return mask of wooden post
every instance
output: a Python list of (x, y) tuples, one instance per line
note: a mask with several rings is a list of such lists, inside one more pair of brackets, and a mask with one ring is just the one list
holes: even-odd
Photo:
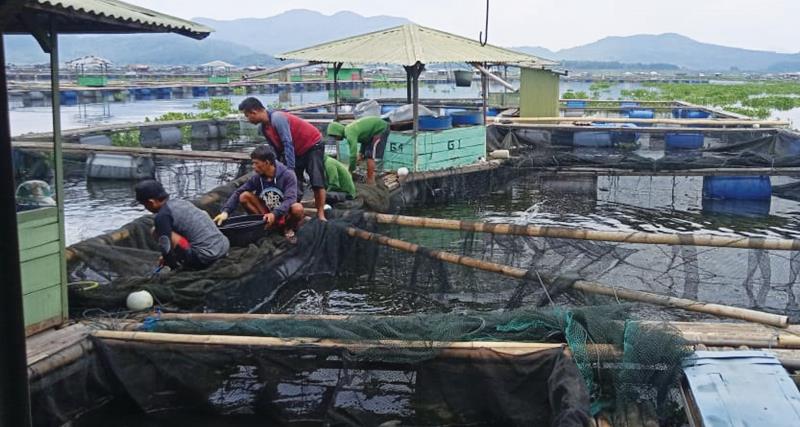
[(411, 104), (413, 99), (413, 77), (412, 79), (413, 68), (409, 66), (403, 66), (406, 72), (407, 92), (407, 104)]
[(0, 33), (0, 227), (3, 243), (0, 247), (0, 269), (3, 273), (3, 284), (0, 288), (0, 339), (5, 347), (0, 353), (0, 426), (31, 426), (31, 418), (27, 371), (25, 331), (23, 312), (23, 294), (20, 267), (15, 192), (13, 168), (4, 46), (2, 33)]
[(343, 64), (344, 63), (338, 62), (333, 64), (334, 74), (334, 120), (339, 120), (338, 112), (339, 110), (338, 81), (338, 74)]
[[(788, 326), (788, 317), (742, 308), (713, 304), (708, 304), (697, 301), (666, 296), (647, 292), (610, 287), (597, 283), (578, 280), (572, 286), (585, 292), (605, 295), (633, 301), (644, 302), (663, 306), (753, 322), (784, 328)], [(351, 227), (346, 227), (347, 235), (369, 241), (373, 241), (383, 245), (411, 253), (418, 254), (450, 263), (500, 274), (519, 279), (529, 279), (529, 271), (518, 268), (459, 255), (443, 251), (431, 250), (426, 250), (418, 245)]]
[[(482, 71), (481, 76), (482, 100), (482, 121), (485, 126), (487, 119), (487, 114), (488, 92), (488, 79), (486, 73)], [(484, 69), (486, 64), (484, 62)]]
[(50, 54), (52, 109), (54, 160), (56, 196), (58, 227), (61, 293), (61, 305), (62, 321), (67, 321), (69, 312), (65, 250), (65, 230), (64, 207), (64, 178), (61, 127), (59, 57), (58, 34), (55, 27), (55, 20), (51, 18), (50, 39)]

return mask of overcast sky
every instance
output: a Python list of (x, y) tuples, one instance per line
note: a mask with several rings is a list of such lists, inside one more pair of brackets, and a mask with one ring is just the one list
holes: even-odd
[[(505, 46), (541, 46), (555, 50), (585, 44), (607, 36), (620, 36), (645, 33), (656, 34), (671, 32), (683, 34), (699, 41), (736, 47), (792, 53), (800, 52), (800, 0), (675, 0), (663, 1), (641, 0), (491, 0), (489, 43)], [(405, 17), (417, 23), (467, 36), (477, 36), (484, 23), (485, 0), (226, 0), (126, 0), (132, 3), (184, 18), (203, 17), (225, 20), (247, 17), (260, 18), (272, 16), (291, 9), (304, 8), (331, 14), (344, 9), (367, 16), (386, 15)], [(302, 31), (302, 23), (298, 23), (298, 31)]]

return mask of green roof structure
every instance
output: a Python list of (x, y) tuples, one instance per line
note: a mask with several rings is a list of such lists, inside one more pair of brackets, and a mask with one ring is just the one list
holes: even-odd
[[(8, 19), (2, 26), (3, 33), (31, 33), (30, 27), (49, 28), (50, 20), (54, 18), (59, 34), (147, 33), (171, 32), (197, 39), (204, 39), (214, 30), (206, 26), (130, 4), (115, 0), (11, 0), (4, 6), (9, 12), (17, 14), (25, 19)], [(2, 15), (5, 10), (0, 10)]]

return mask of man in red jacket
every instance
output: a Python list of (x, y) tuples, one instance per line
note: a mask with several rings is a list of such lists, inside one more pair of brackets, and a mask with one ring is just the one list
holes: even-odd
[(321, 134), (313, 125), (302, 119), (287, 112), (275, 111), (268, 111), (259, 100), (253, 97), (248, 97), (239, 104), (239, 109), (251, 124), (259, 125), (259, 131), (274, 149), (280, 159), (290, 170), (294, 170), (297, 178), (298, 186), (298, 199), (302, 199), (304, 176), (304, 172), (308, 172), (310, 184), (313, 191), (318, 219), (325, 221), (324, 213), (326, 180), (324, 164), (324, 145)]

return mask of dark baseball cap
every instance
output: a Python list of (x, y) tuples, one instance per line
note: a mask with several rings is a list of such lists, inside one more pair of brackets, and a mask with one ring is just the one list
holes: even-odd
[(162, 200), (168, 197), (168, 194), (165, 190), (160, 182), (153, 180), (144, 180), (135, 185), (135, 195), (137, 203), (142, 203), (150, 199)]

